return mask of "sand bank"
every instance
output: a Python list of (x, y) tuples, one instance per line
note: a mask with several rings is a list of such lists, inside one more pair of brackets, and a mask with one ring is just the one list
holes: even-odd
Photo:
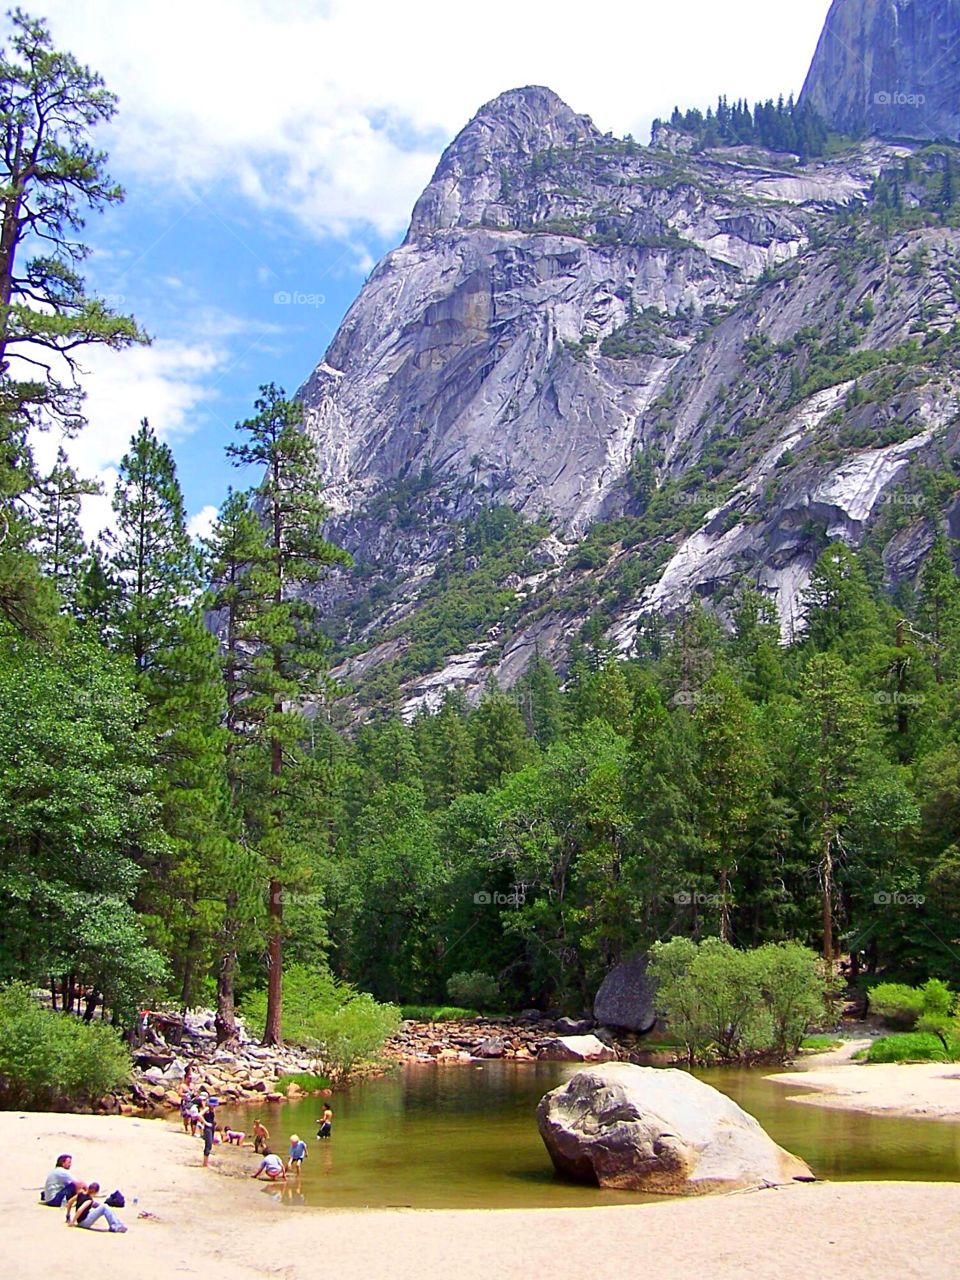
[(791, 1096), (795, 1101), (813, 1105), (885, 1115), (956, 1121), (960, 1120), (960, 1063), (919, 1063), (915, 1064), (858, 1064), (830, 1066), (818, 1069), (777, 1073), (767, 1078), (787, 1087), (802, 1087), (803, 1091)]
[[(594, 1274), (656, 1274), (659, 1280), (735, 1280), (818, 1280), (836, 1274), (847, 1280), (955, 1276), (960, 1244), (960, 1185), (912, 1183), (822, 1184), (625, 1208), (524, 1211), (327, 1211), (278, 1205), (246, 1174), (252, 1153), (215, 1153), (210, 1170), (200, 1168), (201, 1149), (167, 1121), (0, 1112), (0, 1146), (9, 1175), (0, 1184), (7, 1272), (21, 1280), (48, 1280), (52, 1274), (87, 1280), (132, 1280), (136, 1277), (215, 1277), (219, 1280), (312, 1280), (326, 1274), (341, 1280), (405, 1280), (519, 1278), (571, 1267)], [(78, 1173), (140, 1200), (120, 1213), (131, 1229), (123, 1236), (66, 1228), (62, 1212), (38, 1205), (36, 1188), (60, 1151), (72, 1151)], [(148, 1220), (135, 1217), (143, 1208), (157, 1216)]]

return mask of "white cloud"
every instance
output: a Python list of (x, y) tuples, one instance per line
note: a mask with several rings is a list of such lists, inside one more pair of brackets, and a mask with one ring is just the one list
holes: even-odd
[(187, 528), (188, 532), (192, 538), (199, 539), (209, 537), (218, 515), (218, 508), (213, 505), (206, 505), (188, 519)]
[(210, 411), (216, 395), (210, 379), (226, 364), (226, 352), (209, 341), (194, 344), (161, 340), (148, 347), (140, 347), (117, 353), (105, 348), (92, 348), (82, 357), (85, 371), (80, 380), (86, 394), (84, 413), (88, 425), (74, 438), (65, 440), (55, 431), (37, 433), (31, 442), (41, 471), (51, 469), (58, 448), (62, 443), (74, 468), (83, 477), (101, 482), (104, 493), (84, 500), (81, 520), (88, 540), (112, 524), (111, 498), (120, 462), (141, 420), (146, 416), (160, 439), (168, 441), (182, 438), (195, 430), (197, 414)]
[(652, 117), (679, 105), (706, 105), (722, 92), (751, 99), (799, 90), (830, 0), (773, 5), (767, 0), (676, 0), (672, 5), (616, 0), (586, 10), (580, 0), (555, 0), (549, 8), (513, 0), (488, 0), (481, 9), (435, 0), (288, 0), (280, 7), (261, 0), (61, 0), (34, 0), (30, 10), (49, 16), (56, 40), (96, 67), (121, 97), (121, 114), (107, 141), (116, 171), (204, 190), (226, 179), (240, 195), (262, 208), (290, 210), (313, 233), (342, 235), (364, 223), (389, 236), (399, 233), (443, 146), (483, 103), (508, 88), (531, 83), (549, 84), (577, 110), (591, 114), (601, 129), (643, 137)]

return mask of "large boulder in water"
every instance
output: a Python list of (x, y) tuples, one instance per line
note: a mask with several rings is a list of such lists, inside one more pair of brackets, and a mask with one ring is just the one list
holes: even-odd
[(655, 986), (647, 971), (648, 958), (640, 954), (619, 964), (606, 975), (598, 991), (594, 1003), (594, 1016), (598, 1024), (643, 1033), (651, 1031), (656, 1023), (656, 1012), (654, 1006)]
[(697, 1194), (813, 1180), (809, 1166), (774, 1143), (757, 1121), (726, 1096), (685, 1072), (618, 1063), (583, 1069), (544, 1097), (537, 1108), (539, 1130), (556, 1169), (564, 1175), (598, 1186), (654, 1193)]

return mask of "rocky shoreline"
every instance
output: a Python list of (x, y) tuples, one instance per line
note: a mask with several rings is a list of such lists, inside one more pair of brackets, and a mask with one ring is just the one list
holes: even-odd
[[(201, 1090), (232, 1105), (278, 1103), (305, 1096), (305, 1091), (293, 1081), (280, 1088), (282, 1077), (297, 1074), (324, 1075), (324, 1062), (298, 1049), (265, 1047), (244, 1037), (236, 1046), (218, 1048), (211, 1020), (187, 1018), (177, 1043), (168, 1043), (154, 1030), (152, 1043), (136, 1051), (129, 1090), (103, 1099), (100, 1111), (117, 1114), (160, 1114), (178, 1109), (189, 1071), (189, 1089)], [(344, 1085), (402, 1064), (450, 1065), (494, 1060), (594, 1062), (621, 1061), (652, 1065), (668, 1065), (674, 1061), (674, 1053), (651, 1046), (645, 1036), (599, 1027), (587, 1020), (479, 1017), (451, 1022), (406, 1021), (384, 1045), (382, 1061), (353, 1072)]]
[(599, 1026), (589, 1020), (532, 1018), (510, 1019), (480, 1017), (456, 1022), (404, 1022), (402, 1028), (385, 1044), (385, 1053), (403, 1063), (433, 1063), (439, 1065), (474, 1062), (481, 1060), (601, 1062), (614, 1060), (650, 1065), (668, 1065), (674, 1061), (675, 1053), (649, 1044), (649, 1037)]

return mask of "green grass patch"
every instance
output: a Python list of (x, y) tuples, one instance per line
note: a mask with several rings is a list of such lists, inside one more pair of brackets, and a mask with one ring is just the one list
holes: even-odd
[(432, 1022), (453, 1021), (477, 1018), (481, 1016), (477, 1010), (454, 1006), (440, 1005), (406, 1005), (401, 1007), (401, 1015), (403, 1019), (421, 1022)]
[(802, 1051), (817, 1052), (827, 1052), (841, 1047), (843, 1043), (842, 1039), (825, 1034), (805, 1036), (800, 1046)]
[(331, 1087), (331, 1082), (328, 1077), (307, 1072), (286, 1073), (277, 1080), (277, 1090), (283, 1092), (291, 1085), (295, 1085), (307, 1093), (315, 1093)]
[(933, 1034), (916, 1032), (885, 1036), (876, 1040), (865, 1053), (866, 1061), (872, 1063), (885, 1063), (915, 1061), (952, 1061), (956, 1059), (956, 1044), (953, 1055), (946, 1053), (940, 1040)]

